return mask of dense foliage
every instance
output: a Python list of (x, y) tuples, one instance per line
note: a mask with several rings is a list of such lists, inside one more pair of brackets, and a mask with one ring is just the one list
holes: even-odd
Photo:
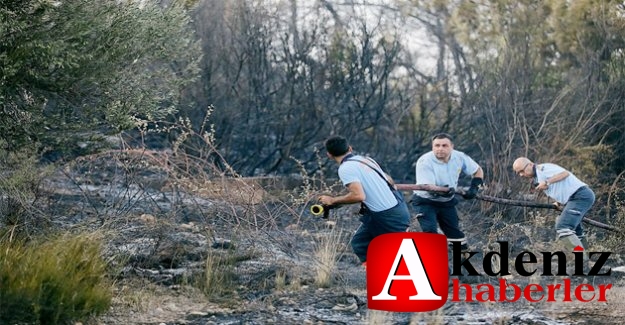
[(0, 136), (6, 140), (9, 150), (33, 144), (41, 149), (69, 151), (79, 150), (78, 141), (88, 139), (106, 132), (117, 132), (141, 126), (143, 122), (162, 119), (175, 112), (180, 101), (181, 91), (197, 74), (196, 64), (201, 56), (185, 10), (180, 4), (162, 8), (153, 2), (69, 0), (65, 1), (13, 0), (0, 3), (0, 109), (2, 113), (0, 120)]

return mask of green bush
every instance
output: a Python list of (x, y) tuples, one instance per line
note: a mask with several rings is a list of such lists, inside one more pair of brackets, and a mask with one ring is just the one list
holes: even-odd
[(111, 303), (112, 287), (105, 278), (106, 265), (100, 254), (100, 241), (88, 235), (59, 237), (42, 243), (18, 243), (5, 240), (0, 243), (0, 324), (64, 324), (73, 321), (83, 320), (107, 311)]

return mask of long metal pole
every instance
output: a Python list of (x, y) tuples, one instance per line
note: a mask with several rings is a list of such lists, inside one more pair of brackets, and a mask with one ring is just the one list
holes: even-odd
[[(559, 210), (561, 209), (554, 204), (543, 203), (528, 201), (505, 199), (481, 194), (477, 194), (476, 199), (501, 204), (525, 207), (541, 208)], [(403, 191), (421, 190), (428, 191), (432, 191), (430, 185), (404, 184), (396, 184), (397, 189)], [(608, 230), (617, 232), (621, 232), (621, 229), (605, 224), (595, 220), (584, 217), (583, 221), (594, 226)], [(465, 192), (461, 189), (457, 189), (455, 193), (461, 194)]]

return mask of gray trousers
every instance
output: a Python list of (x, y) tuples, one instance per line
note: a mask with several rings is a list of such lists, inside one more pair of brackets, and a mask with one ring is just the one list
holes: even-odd
[(580, 240), (584, 238), (584, 233), (582, 225), (582, 220), (584, 216), (589, 210), (595, 202), (595, 194), (589, 187), (585, 186), (577, 190), (569, 199), (565, 205), (560, 215), (556, 219), (555, 227), (558, 239), (567, 236), (575, 234)]
[(409, 226), (410, 215), (406, 203), (402, 201), (398, 203), (395, 207), (379, 212), (368, 212), (360, 217), (361, 224), (352, 238), (351, 243), (352, 249), (359, 259), (361, 263), (366, 261), (367, 257), (367, 252), (370, 242), (377, 236), (388, 233), (401, 232), (406, 232)]

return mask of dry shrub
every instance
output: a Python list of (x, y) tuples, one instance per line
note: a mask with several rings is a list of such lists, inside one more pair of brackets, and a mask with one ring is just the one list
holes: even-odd
[[(159, 212), (163, 210), (154, 199), (154, 193), (159, 193), (171, 203), (171, 207), (167, 211), (167, 215), (176, 216), (177, 211), (193, 210), (201, 214), (203, 218), (220, 218), (223, 222), (238, 225), (252, 225), (256, 227), (274, 224), (272, 220), (263, 219), (258, 211), (263, 204), (271, 200), (270, 196), (261, 185), (262, 180), (254, 177), (227, 176), (200, 158), (192, 156), (184, 152), (159, 151), (143, 149), (124, 149), (108, 151), (79, 158), (65, 166), (65, 174), (79, 185), (85, 197), (85, 203), (89, 204), (101, 219), (102, 224), (115, 220), (133, 210), (138, 201), (142, 201), (152, 211)], [(206, 204), (202, 199), (216, 203), (210, 214), (206, 208)], [(102, 205), (100, 193), (106, 193), (106, 202)], [(51, 189), (51, 191), (64, 191), (64, 189)], [(92, 190), (87, 190), (90, 184), (94, 186)], [(93, 189), (97, 189), (97, 193), (93, 193)]]
[(72, 321), (82, 321), (107, 311), (111, 302), (112, 292), (111, 285), (105, 278), (106, 264), (101, 255), (100, 241), (95, 235), (66, 235), (39, 243), (35, 242), (25, 243), (4, 241), (0, 242), (0, 310), (12, 312), (0, 312), (0, 323), (5, 324), (63, 324)]
[[(614, 215), (611, 216), (609, 221), (610, 225), (622, 230), (619, 232), (610, 232), (603, 242), (599, 245), (595, 242), (590, 242), (591, 250), (596, 251), (602, 250), (614, 252), (615, 254), (614, 258), (624, 259), (625, 250), (623, 246), (623, 242), (625, 239), (625, 204), (619, 200), (614, 203)], [(619, 263), (623, 263), (623, 261), (619, 261)]]
[(614, 155), (613, 148), (607, 145), (601, 144), (590, 146), (571, 147), (564, 158), (556, 163), (571, 171), (579, 178), (591, 184), (593, 184), (598, 175), (612, 174), (609, 171)]
[[(0, 149), (0, 229), (3, 226), (10, 229), (10, 236), (13, 238), (23, 238), (40, 233), (49, 226), (47, 216), (38, 209), (34, 203), (41, 196), (40, 189), (42, 179), (52, 170), (48, 167), (42, 167), (38, 166), (36, 155), (27, 149), (17, 151), (9, 152)], [(2, 148), (3, 141), (0, 139), (0, 148)]]
[(228, 177), (224, 177), (213, 179), (207, 179), (198, 177), (194, 178), (184, 178), (175, 179), (175, 184), (180, 190), (197, 195), (197, 196), (208, 199), (214, 199), (228, 202), (234, 204), (259, 204), (265, 201), (269, 196), (265, 190), (258, 183), (255, 178), (237, 177), (238, 178)]

